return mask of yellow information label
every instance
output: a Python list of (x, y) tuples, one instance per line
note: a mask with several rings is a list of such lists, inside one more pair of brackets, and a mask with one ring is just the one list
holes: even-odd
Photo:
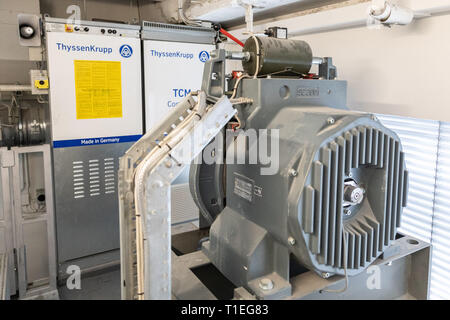
[(122, 102), (121, 79), (121, 63), (117, 61), (102, 61), (74, 60), (75, 77), (76, 111), (77, 119), (119, 118), (122, 117)]

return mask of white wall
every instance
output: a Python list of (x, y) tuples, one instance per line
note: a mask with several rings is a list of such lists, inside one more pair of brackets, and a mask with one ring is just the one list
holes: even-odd
[(348, 104), (352, 109), (366, 111), (438, 120), (450, 121), (450, 66), (448, 62), (450, 58), (450, 40), (448, 32), (450, 28), (450, 15), (441, 15), (414, 21), (411, 25), (404, 27), (396, 26), (390, 29), (373, 30), (363, 27), (299, 36), (294, 38), (306, 40), (311, 46), (315, 56), (332, 56), (337, 67), (339, 79), (348, 80)]

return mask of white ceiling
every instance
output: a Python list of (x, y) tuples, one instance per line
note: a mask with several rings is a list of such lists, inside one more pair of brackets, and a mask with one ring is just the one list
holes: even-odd
[(219, 22), (224, 22), (234, 20), (245, 16), (245, 10), (243, 6), (250, 4), (254, 6), (254, 14), (265, 12), (269, 10), (294, 3), (298, 3), (305, 2), (305, 0), (229, 0), (227, 1), (220, 1), (217, 5), (215, 9), (214, 8), (210, 11), (200, 15), (196, 18), (205, 20), (209, 20)]
[(242, 21), (245, 16), (245, 9), (244, 7), (247, 3), (253, 5), (254, 19), (262, 18), (266, 18), (301, 10), (307, 8), (307, 9), (321, 6), (332, 3), (341, 2), (345, 0), (205, 0), (201, 1), (192, 1), (189, 13), (191, 18), (211, 21), (225, 23), (238, 20)]

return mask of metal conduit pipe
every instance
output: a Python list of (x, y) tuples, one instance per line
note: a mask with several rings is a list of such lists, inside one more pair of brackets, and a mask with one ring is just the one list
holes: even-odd
[(26, 85), (8, 84), (4, 84), (0, 85), (0, 92), (6, 92), (23, 91), (31, 91), (32, 89), (31, 85)]

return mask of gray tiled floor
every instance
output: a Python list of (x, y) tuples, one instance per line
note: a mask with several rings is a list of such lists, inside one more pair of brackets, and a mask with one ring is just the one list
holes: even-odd
[[(81, 279), (81, 289), (79, 290), (74, 289), (70, 290), (64, 285), (58, 288), (60, 300), (118, 300), (121, 298), (120, 289), (120, 267), (118, 266), (107, 271), (100, 271), (93, 274), (89, 274)], [(173, 235), (184, 232), (187, 232), (198, 228), (198, 221), (195, 222), (177, 225), (172, 227), (172, 233)]]
[(116, 300), (120, 299), (120, 270), (117, 266), (117, 268), (105, 272), (87, 276), (81, 279), (81, 290), (70, 290), (65, 286), (61, 286), (59, 289), (60, 300)]

